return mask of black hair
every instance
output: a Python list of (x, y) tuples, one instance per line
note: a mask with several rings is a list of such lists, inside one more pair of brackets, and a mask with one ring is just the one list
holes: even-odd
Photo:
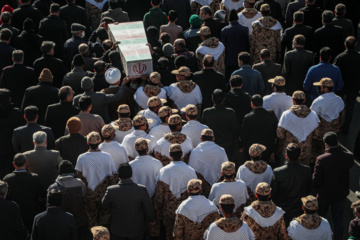
[(109, 38), (108, 35), (108, 34), (105, 28), (101, 27), (100, 27), (96, 29), (96, 34), (97, 36), (100, 40), (102, 42), (107, 39)]
[(186, 114), (189, 118), (191, 120), (196, 120), (197, 119), (197, 115), (190, 115)]
[(357, 44), (356, 38), (352, 36), (348, 36), (350, 37), (347, 37), (345, 41), (345, 45), (347, 49), (355, 49), (355, 48)]
[(58, 172), (60, 176), (62, 174), (75, 173), (75, 170), (73, 165), (70, 161), (66, 160), (64, 160), (59, 163), (59, 167)]
[(327, 47), (323, 47), (322, 49), (321, 47), (320, 54), (321, 60), (325, 62), (329, 62), (332, 56), (333, 52), (331, 48)]
[(6, 41), (10, 40), (11, 36), (12, 38), (12, 33), (9, 29), (5, 28), (1, 30), (0, 33), (0, 39)]
[(118, 113), (121, 119), (122, 118), (129, 118), (130, 116), (130, 112), (128, 113)]
[[(326, 88), (330, 91), (328, 92), (332, 92), (333, 88), (334, 87), (327, 87), (326, 85)], [(324, 87), (325, 87), (325, 86), (324, 85)]]
[(4, 88), (0, 88), (0, 104), (8, 104), (10, 103), (11, 95), (11, 91), (8, 89)]
[(266, 58), (270, 57), (270, 51), (267, 49), (262, 49), (260, 53), (261, 58), (265, 59)]
[(79, 103), (78, 104), (81, 111), (86, 111), (92, 103), (91, 97), (89, 96), (83, 96), (79, 99)]
[(257, 194), (259, 201), (267, 201), (271, 200), (270, 195), (263, 195)]
[(52, 189), (48, 192), (47, 197), (47, 205), (50, 206), (54, 206), (58, 207), (62, 205), (62, 192), (60, 190), (54, 189)]
[(303, 35), (299, 34), (297, 35), (295, 35), (293, 39), (293, 40), (296, 44), (300, 46), (304, 46), (305, 44), (306, 39), (305, 38)]
[(243, 80), (241, 76), (239, 75), (235, 75), (231, 76), (231, 77), (229, 81), (231, 86), (234, 87), (239, 87), (243, 84)]
[(132, 177), (132, 170), (131, 166), (127, 163), (124, 163), (120, 164), (120, 165), (118, 169), (118, 175), (120, 179), (127, 179)]
[(8, 24), (11, 19), (11, 15), (10, 12), (6, 11), (4, 11), (1, 15), (1, 16), (0, 18), (3, 23)]
[(137, 150), (138, 154), (141, 156), (147, 155), (147, 149), (142, 149), (144, 150)]
[(64, 88), (60, 90), (58, 95), (59, 95), (60, 102), (61, 101), (65, 101), (68, 96), (70, 95), (71, 91), (71, 87), (67, 86), (68, 87), (62, 87)]
[(200, 137), (204, 140), (202, 141), (213, 141), (213, 137), (211, 136), (200, 135), (202, 136)]
[(280, 86), (272, 84), (274, 85), (272, 86), (276, 86), (276, 91), (279, 92), (285, 92), (285, 86)]
[(18, 167), (23, 167), (24, 165), (27, 161), (27, 159), (25, 155), (21, 153), (19, 153), (15, 155), (13, 159), (13, 163)]
[(263, 98), (260, 96), (262, 95), (256, 94), (252, 96), (251, 99), (251, 103), (256, 107), (262, 107), (263, 105)]
[(94, 70), (98, 73), (104, 72), (106, 67), (105, 62), (100, 60), (98, 62), (97, 60), (94, 64)]
[(24, 109), (24, 113), (27, 120), (28, 121), (34, 121), (36, 118), (38, 114), (38, 108), (35, 106), (31, 105), (29, 106)]
[(102, 42), (102, 46), (105, 51), (106, 51), (112, 48), (113, 44), (113, 43), (110, 39), (109, 41), (105, 40)]
[(56, 13), (60, 11), (60, 5), (56, 3), (52, 3), (50, 6), (50, 13)]
[(179, 151), (175, 152), (170, 152), (169, 154), (173, 159), (175, 161), (180, 161), (182, 156), (182, 151)]
[(291, 161), (295, 161), (298, 160), (299, 157), (301, 152), (301, 149), (298, 144), (289, 144), (286, 148), (286, 154)]
[(199, 9), (205, 13), (203, 14), (207, 14), (211, 16), (212, 15), (212, 11), (210, 7), (205, 5), (206, 6), (204, 6)]
[(241, 52), (240, 54), (239, 52), (238, 59), (238, 60), (243, 62), (244, 65), (251, 65), (251, 55), (247, 52)]
[(304, 210), (306, 214), (313, 214), (317, 213), (317, 210), (311, 210), (304, 207)]
[(220, 204), (221, 207), (226, 214), (232, 214), (234, 209), (234, 206), (236, 205), (232, 204)]
[(171, 10), (170, 9), (169, 13), (168, 17), (169, 15), (169, 19), (172, 23), (173, 22), (178, 18), (178, 15), (176, 11), (175, 10)]
[(182, 123), (177, 123), (179, 124), (170, 124), (168, 125), (171, 131), (176, 131), (178, 126)]
[(151, 3), (156, 6), (161, 4), (162, 1), (160, 0), (151, 0)]
[(193, 193), (190, 192), (189, 195), (192, 196), (196, 196), (201, 194), (201, 189), (200, 191)]
[(100, 145), (100, 143), (92, 144), (89, 143), (88, 146), (89, 144), (90, 149), (95, 150), (97, 150), (99, 145)]
[(213, 67), (213, 66), (215, 62), (214, 57), (211, 55), (205, 55), (203, 60), (204, 66), (205, 67)]
[(160, 118), (162, 122), (163, 123), (167, 123), (167, 119), (165, 118), (167, 118), (171, 115), (169, 113), (167, 116), (161, 117)]
[(221, 89), (215, 89), (212, 94), (212, 98), (213, 102), (217, 105), (222, 104), (225, 98), (225, 95)]
[(263, 156), (259, 155), (261, 156), (250, 156), (250, 159), (254, 161), (258, 161), (262, 159), (260, 158)]
[(294, 100), (297, 106), (298, 105), (303, 105), (304, 104), (304, 100), (306, 99), (294, 99)]
[(160, 39), (164, 44), (169, 43), (170, 43), (170, 35), (168, 33), (164, 32), (160, 35)]

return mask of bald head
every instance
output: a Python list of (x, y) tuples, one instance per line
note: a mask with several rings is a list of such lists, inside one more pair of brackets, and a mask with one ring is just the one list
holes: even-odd
[(90, 53), (88, 45), (84, 43), (83, 43), (79, 45), (78, 49), (79, 53), (83, 56), (86, 56)]
[(355, 49), (357, 45), (357, 42), (355, 37), (352, 36), (348, 36), (350, 37), (347, 37), (345, 41), (345, 45), (346, 49)]
[(204, 56), (203, 60), (203, 64), (205, 68), (212, 68), (214, 64), (214, 57), (212, 55), (208, 54)]

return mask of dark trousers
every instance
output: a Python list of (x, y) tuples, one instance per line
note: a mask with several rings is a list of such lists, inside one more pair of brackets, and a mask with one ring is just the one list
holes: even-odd
[(332, 203), (321, 201), (319, 201), (319, 209), (318, 211), (319, 215), (325, 218), (329, 208), (330, 206), (331, 211), (332, 219), (334, 227), (334, 240), (342, 240), (343, 238), (343, 231), (344, 231), (343, 227), (343, 223), (344, 219), (343, 220), (344, 211), (346, 200), (346, 198), (339, 201)]
[(227, 84), (229, 80), (230, 78), (232, 73), (240, 68), (238, 67), (240, 66), (236, 65), (234, 66), (226, 66), (225, 71), (225, 80)]

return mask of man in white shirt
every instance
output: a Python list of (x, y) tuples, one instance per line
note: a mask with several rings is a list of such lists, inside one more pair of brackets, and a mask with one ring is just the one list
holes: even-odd
[(286, 81), (284, 77), (280, 76), (277, 76), (274, 78), (267, 81), (272, 84), (273, 92), (271, 95), (264, 96), (263, 99), (263, 108), (267, 110), (272, 110), (275, 114), (279, 120), (283, 112), (290, 109), (293, 105), (292, 99), (290, 96), (286, 95), (285, 90)]
[(246, 26), (249, 30), (249, 35), (251, 34), (252, 28), (252, 23), (262, 17), (261, 13), (257, 11), (254, 7), (255, 4), (255, 0), (244, 0), (244, 5), (245, 9), (244, 9), (238, 14), (239, 20), (238, 20), (241, 25)]
[(176, 75), (177, 82), (172, 84), (169, 86), (164, 88), (168, 96), (174, 103), (179, 110), (185, 107), (189, 104), (193, 104), (200, 107), (202, 102), (202, 97), (201, 92), (199, 86), (190, 80), (191, 73), (189, 68), (184, 66), (171, 72)]
[(195, 148), (191, 152), (188, 164), (196, 171), (198, 177), (202, 182), (203, 195), (208, 196), (211, 190), (211, 186), (219, 180), (221, 174), (221, 168), (222, 164), (228, 160), (225, 150), (214, 142), (215, 139), (213, 131), (210, 129), (204, 129), (201, 133), (201, 143)]
[(102, 127), (101, 133), (104, 140), (104, 142), (99, 145), (99, 149), (104, 152), (109, 153), (112, 157), (115, 167), (117, 170), (121, 163), (125, 163), (129, 161), (127, 154), (127, 153), (124, 147), (116, 141), (114, 140), (115, 134), (115, 130), (114, 126), (108, 124)]
[(220, 218), (220, 215), (218, 209), (214, 203), (201, 194), (202, 190), (202, 181), (197, 179), (191, 179), (187, 185), (187, 191), (190, 196), (184, 201), (180, 204), (176, 211), (176, 215), (173, 234), (175, 240), (197, 240), (201, 239), (207, 227), (213, 222)]
[[(165, 134), (170, 133), (171, 131), (168, 125), (168, 119), (171, 115), (173, 112), (171, 108), (167, 106), (162, 106), (158, 112), (158, 116), (159, 116), (162, 122), (162, 123), (154, 127), (150, 130), (149, 134), (155, 137), (157, 141), (161, 139), (164, 135)], [(176, 112), (178, 112), (177, 109)]]
[(202, 130), (210, 128), (208, 126), (201, 124), (198, 120), (197, 122), (198, 114), (198, 110), (196, 106), (192, 104), (188, 104), (186, 107), (181, 109), (182, 112), (185, 112), (185, 116), (188, 121), (186, 125), (184, 125), (181, 131), (181, 132), (189, 137), (192, 141), (194, 147), (196, 147), (201, 141), (200, 139)]
[(305, 240), (314, 238), (319, 239), (328, 240), (332, 240), (332, 231), (330, 225), (326, 219), (318, 215), (317, 211), (318, 209), (318, 203), (317, 199), (313, 196), (309, 195), (309, 196), (301, 198), (303, 205), (304, 214), (298, 217), (291, 221), (289, 226), (287, 230), (290, 238), (288, 239)]
[(142, 115), (138, 115), (133, 118), (132, 124), (136, 130), (131, 133), (125, 136), (122, 144), (125, 148), (128, 155), (130, 161), (134, 159), (138, 156), (138, 152), (135, 149), (135, 143), (136, 139), (142, 137), (150, 140), (148, 153), (151, 155), (156, 145), (156, 139), (152, 136), (147, 134), (146, 132), (148, 128), (148, 123), (152, 122), (152, 120), (151, 119), (147, 119), (143, 116)]
[(119, 129), (115, 131), (115, 140), (119, 142), (121, 144), (125, 136), (134, 131), (135, 130), (132, 124), (132, 120), (130, 119), (131, 111), (130, 113), (130, 108), (127, 104), (123, 104), (119, 106), (117, 110), (119, 118), (110, 124), (112, 124)]
[(161, 120), (158, 115), (158, 112), (162, 105), (162, 103), (165, 103), (166, 101), (165, 99), (161, 99), (156, 96), (152, 96), (154, 97), (149, 98), (147, 104), (148, 108), (145, 110), (140, 111), (139, 114), (142, 115), (148, 119), (151, 119), (152, 121), (153, 122), (149, 123), (149, 129), (151, 129), (156, 126), (160, 124), (161, 124)]
[(176, 143), (181, 145), (183, 156), (182, 160), (187, 163), (189, 158), (190, 153), (193, 148), (193, 145), (191, 139), (181, 132), (182, 128), (182, 119), (178, 114), (174, 114), (169, 117), (168, 122), (169, 127), (172, 133), (165, 134), (164, 137), (157, 141), (156, 146), (154, 150), (156, 158), (160, 160), (164, 166), (170, 163), (171, 159), (168, 150), (171, 144), (175, 144)]
[(154, 194), (157, 182), (157, 177), (159, 173), (161, 168), (163, 167), (160, 161), (148, 155), (148, 145), (150, 142), (150, 140), (143, 138), (138, 138), (135, 142), (135, 148), (139, 155), (134, 160), (129, 163), (132, 168), (133, 172), (132, 179), (135, 183), (140, 184), (145, 186), (151, 199)]

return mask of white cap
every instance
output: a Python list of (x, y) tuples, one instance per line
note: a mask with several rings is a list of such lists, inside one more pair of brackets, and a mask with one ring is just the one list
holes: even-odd
[(121, 72), (119, 71), (120, 70), (114, 67), (112, 67), (108, 69), (105, 73), (105, 77), (106, 81), (110, 84), (114, 84), (120, 80), (121, 76)]

